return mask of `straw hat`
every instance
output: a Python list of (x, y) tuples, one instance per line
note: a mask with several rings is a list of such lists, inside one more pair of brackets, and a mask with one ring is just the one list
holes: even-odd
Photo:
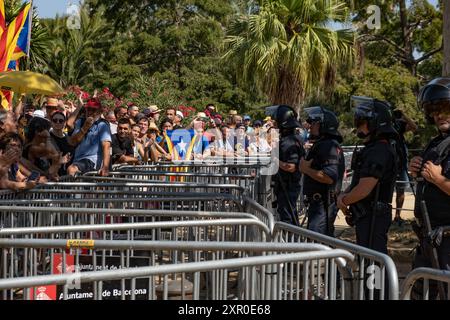
[(154, 123), (156, 122), (150, 122), (147, 132), (149, 133), (150, 131), (154, 131), (153, 130), (158, 132), (159, 133), (160, 131), (156, 124)]
[(46, 101), (45, 106), (48, 107), (58, 107), (58, 99), (54, 98), (47, 98)]
[(147, 108), (151, 111), (150, 112), (154, 114), (154, 113), (158, 113), (162, 111), (163, 110), (159, 109), (157, 105), (152, 105)]

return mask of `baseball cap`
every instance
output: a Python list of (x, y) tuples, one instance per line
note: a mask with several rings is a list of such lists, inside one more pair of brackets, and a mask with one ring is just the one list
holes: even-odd
[(251, 120), (251, 117), (249, 115), (245, 115), (243, 118), (244, 121), (249, 120)]
[(150, 109), (148, 108), (147, 108), (143, 110), (143, 114), (147, 117), (149, 117), (152, 113)]
[(180, 111), (176, 111), (176, 115), (182, 119), (184, 119), (184, 116), (182, 112)]
[(102, 107), (100, 101), (97, 99), (91, 99), (87, 101), (85, 105), (85, 108), (100, 109)]
[(262, 126), (262, 122), (259, 120), (255, 120), (253, 124), (254, 128), (255, 127), (261, 126), (260, 127)]
[(43, 110), (37, 110), (33, 112), (33, 117), (36, 117), (45, 118), (45, 114)]
[(198, 112), (197, 117), (198, 118), (207, 118), (207, 115), (203, 112)]

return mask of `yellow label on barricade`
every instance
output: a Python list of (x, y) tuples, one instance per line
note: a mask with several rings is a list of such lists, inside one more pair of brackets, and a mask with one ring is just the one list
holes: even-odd
[(69, 248), (85, 248), (90, 249), (94, 248), (95, 240), (84, 240), (72, 239), (68, 239), (67, 242), (66, 247)]

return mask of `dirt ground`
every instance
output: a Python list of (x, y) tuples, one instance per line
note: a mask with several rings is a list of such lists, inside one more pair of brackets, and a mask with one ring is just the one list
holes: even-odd
[[(401, 213), (401, 217), (405, 221), (400, 225), (393, 223), (391, 226), (389, 233), (388, 248), (389, 254), (397, 266), (398, 274), (400, 281), (411, 271), (411, 266), (414, 255), (414, 249), (417, 243), (417, 238), (412, 230), (411, 223), (414, 219), (413, 211), (414, 207), (414, 197), (412, 193), (406, 193), (403, 209)], [(355, 242), (355, 233), (354, 228), (349, 227), (346, 222), (342, 213), (340, 211), (335, 223), (336, 229), (336, 236), (341, 239), (348, 241)], [(393, 204), (395, 204), (396, 195), (394, 193)], [(395, 215), (395, 210), (393, 210), (393, 218)]]

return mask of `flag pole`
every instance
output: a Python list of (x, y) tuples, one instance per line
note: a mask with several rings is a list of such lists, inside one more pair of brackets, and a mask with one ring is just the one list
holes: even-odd
[(33, 20), (33, 0), (30, 1), (29, 19), (28, 34), (27, 47), (27, 69), (29, 72), (31, 64), (30, 58), (31, 44), (31, 36)]

